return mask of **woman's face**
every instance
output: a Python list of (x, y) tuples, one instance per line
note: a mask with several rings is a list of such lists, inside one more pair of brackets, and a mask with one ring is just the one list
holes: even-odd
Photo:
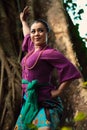
[(30, 33), (31, 39), (35, 46), (41, 46), (45, 44), (46, 44), (48, 35), (47, 31), (45, 27), (42, 23), (38, 22), (36, 23), (34, 23), (31, 27), (31, 32)]

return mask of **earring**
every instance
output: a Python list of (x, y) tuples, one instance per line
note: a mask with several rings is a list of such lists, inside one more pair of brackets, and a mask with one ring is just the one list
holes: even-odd
[(46, 45), (48, 42), (48, 35), (46, 33)]

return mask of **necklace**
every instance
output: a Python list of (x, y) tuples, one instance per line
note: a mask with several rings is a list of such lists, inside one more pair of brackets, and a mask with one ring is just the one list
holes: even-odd
[(34, 50), (30, 53), (27, 54), (25, 58), (25, 65), (24, 66), (28, 69), (30, 70), (34, 68), (38, 61), (41, 55), (46, 48), (48, 46), (46, 45), (39, 53), (33, 65), (30, 67), (27, 66), (26, 63), (27, 58), (34, 52)]

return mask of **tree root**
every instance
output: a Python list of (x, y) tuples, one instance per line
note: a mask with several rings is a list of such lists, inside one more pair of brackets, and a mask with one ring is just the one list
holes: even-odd
[[(1, 63), (0, 72), (0, 104), (1, 108), (0, 113), (1, 117), (0, 118), (0, 127), (4, 130), (9, 130), (9, 129), (15, 121), (16, 108), (17, 110), (19, 109), (15, 107), (17, 106), (17, 102), (20, 106), (21, 96), (21, 71), (20, 66), (15, 58), (11, 58), (7, 57), (6, 56), (3, 51), (1, 47), (0, 50), (0, 65)], [(10, 117), (10, 121), (9, 119)]]

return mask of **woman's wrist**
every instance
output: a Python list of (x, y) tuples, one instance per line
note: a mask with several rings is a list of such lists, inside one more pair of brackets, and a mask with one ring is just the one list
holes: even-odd
[(51, 92), (51, 96), (54, 97), (61, 96), (61, 95), (65, 89), (69, 86), (72, 81), (71, 79), (70, 81), (66, 81), (60, 84), (56, 90), (52, 90)]
[(24, 20), (21, 20), (22, 25), (24, 25), (28, 23)]
[(58, 97), (59, 96), (61, 92), (57, 89), (56, 90), (52, 90), (51, 93), (52, 98)]

